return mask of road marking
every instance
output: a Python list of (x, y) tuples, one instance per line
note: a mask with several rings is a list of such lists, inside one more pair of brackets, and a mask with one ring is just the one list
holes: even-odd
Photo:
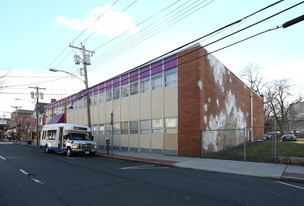
[(21, 169), (20, 168), (20, 172), (21, 172), (26, 175), (29, 175), (27, 172)]
[(20, 172), (21, 172), (29, 177), (30, 179), (39, 184), (44, 184), (44, 183), (37, 179), (33, 178), (33, 174), (30, 174), (25, 171), (21, 169), (20, 168)]
[(0, 144), (14, 144), (11, 142), (0, 142)]
[(169, 167), (155, 167), (155, 165), (142, 165), (140, 166), (127, 167), (119, 168), (122, 169), (165, 169)]
[(6, 160), (6, 158), (2, 157), (1, 155), (0, 157), (2, 160)]
[(294, 185), (282, 182), (278, 181), (275, 182), (282, 184), (292, 187), (293, 187), (304, 190), (304, 188), (302, 187), (301, 187)]

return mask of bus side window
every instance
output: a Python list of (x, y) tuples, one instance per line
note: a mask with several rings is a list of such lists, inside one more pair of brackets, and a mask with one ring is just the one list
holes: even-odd
[(47, 138), (46, 137), (46, 131), (43, 131), (42, 138), (43, 139)]
[(56, 138), (56, 130), (51, 130), (47, 131), (47, 140), (55, 140)]

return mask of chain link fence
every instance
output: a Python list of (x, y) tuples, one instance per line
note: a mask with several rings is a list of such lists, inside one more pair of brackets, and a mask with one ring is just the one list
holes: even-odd
[(213, 158), (235, 160), (241, 160), (263, 162), (277, 162), (277, 144), (278, 138), (277, 138), (273, 127), (250, 127), (248, 128), (222, 129), (208, 130), (202, 130), (201, 134), (202, 142), (202, 149), (201, 153), (203, 158)]

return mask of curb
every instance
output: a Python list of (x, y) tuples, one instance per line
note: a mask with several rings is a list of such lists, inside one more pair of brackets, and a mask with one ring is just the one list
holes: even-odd
[(162, 160), (157, 159), (145, 158), (133, 157), (129, 157), (118, 155), (106, 154), (96, 153), (96, 155), (109, 158), (115, 159), (119, 159), (127, 161), (137, 162), (146, 163), (151, 163), (164, 166), (176, 166), (174, 165), (179, 162), (176, 161)]

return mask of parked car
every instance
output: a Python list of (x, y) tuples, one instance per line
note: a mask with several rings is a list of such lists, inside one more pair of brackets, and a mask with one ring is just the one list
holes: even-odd
[(272, 135), (268, 134), (264, 134), (264, 140), (271, 140), (272, 139)]
[(293, 134), (285, 134), (281, 137), (281, 141), (296, 141), (297, 139), (295, 135)]

